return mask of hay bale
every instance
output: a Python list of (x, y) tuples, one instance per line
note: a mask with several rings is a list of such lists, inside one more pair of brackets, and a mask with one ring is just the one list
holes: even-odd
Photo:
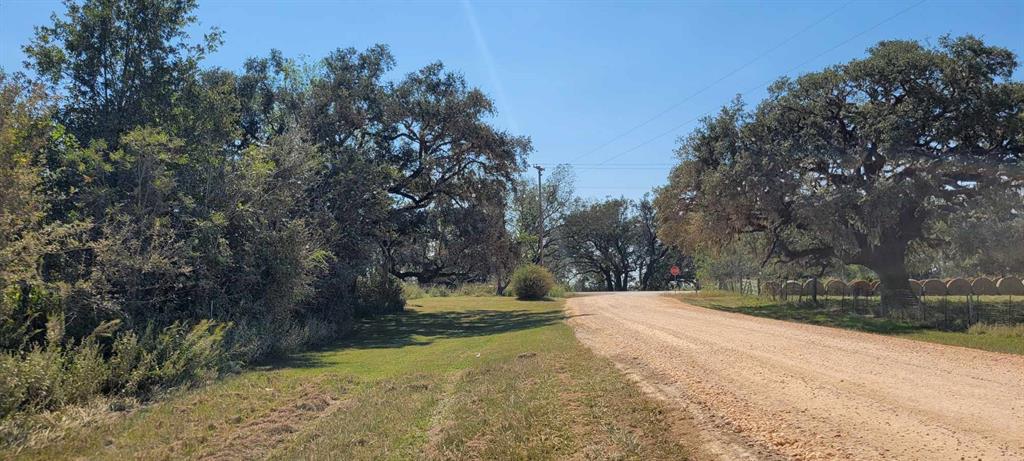
[(947, 294), (961, 296), (970, 295), (972, 292), (972, 284), (968, 280), (961, 278), (954, 278), (947, 281), (946, 286)]
[(864, 280), (857, 279), (853, 281), (848, 284), (848, 289), (851, 295), (856, 296), (867, 296), (871, 294), (871, 287), (870, 283)]
[(937, 279), (928, 279), (922, 282), (924, 296), (942, 296), (946, 295), (947, 288), (945, 283), (941, 280)]
[(1011, 277), (1001, 277), (996, 283), (997, 291), (1002, 295), (1024, 295), (1024, 285), (1020, 278), (1009, 276)]
[(910, 278), (909, 282), (911, 290), (915, 295), (919, 297), (923, 296), (924, 292), (924, 288), (921, 282), (917, 280), (911, 279)]
[(808, 296), (812, 296), (815, 292), (815, 287), (817, 295), (825, 295), (825, 287), (819, 279), (807, 279), (803, 284), (803, 295)]
[(783, 283), (782, 290), (783, 295), (787, 296), (798, 295), (802, 294), (803, 286), (799, 281), (789, 280)]
[(990, 279), (984, 277), (980, 277), (973, 280), (972, 285), (972, 292), (976, 295), (994, 295), (998, 294), (996, 284)]
[(840, 280), (831, 280), (825, 284), (826, 290), (826, 294), (834, 296), (842, 296), (848, 294), (848, 288), (846, 283)]

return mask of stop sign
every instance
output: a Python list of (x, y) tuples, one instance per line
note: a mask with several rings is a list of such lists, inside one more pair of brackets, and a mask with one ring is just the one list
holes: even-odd
[(671, 275), (675, 277), (680, 275), (681, 271), (679, 267), (675, 265), (673, 265), (670, 269), (670, 271)]

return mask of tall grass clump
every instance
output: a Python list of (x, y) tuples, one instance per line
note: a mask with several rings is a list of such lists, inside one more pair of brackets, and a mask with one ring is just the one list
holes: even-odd
[(424, 298), (428, 296), (428, 293), (416, 282), (407, 282), (402, 284), (402, 292), (403, 296), (406, 300), (410, 300)]
[(967, 334), (984, 335), (1008, 337), (1024, 337), (1024, 324), (1020, 323), (1012, 325), (995, 324), (987, 323), (977, 323), (968, 328)]
[(44, 339), (19, 350), (8, 349), (0, 352), (0, 421), (17, 414), (54, 410), (70, 405), (81, 404), (102, 395), (147, 399), (159, 390), (197, 383), (216, 376), (229, 363), (229, 354), (223, 344), (229, 324), (204, 319), (193, 325), (177, 322), (163, 329), (148, 327), (141, 336), (132, 331), (118, 332), (120, 321), (104, 322), (87, 336), (78, 340), (66, 336), (64, 315), (55, 313), (46, 322)]
[(399, 279), (382, 271), (373, 271), (366, 276), (358, 278), (356, 285), (356, 311), (362, 315), (373, 315), (400, 311), (404, 308), (406, 300), (404, 296), (405, 287)]
[(570, 295), (571, 291), (565, 284), (560, 283), (556, 283), (551, 289), (547, 295), (554, 298), (564, 298)]
[(537, 300), (545, 298), (549, 293), (555, 284), (553, 275), (545, 268), (541, 266), (531, 264), (522, 266), (516, 269), (512, 276), (511, 285), (516, 297), (523, 300)]

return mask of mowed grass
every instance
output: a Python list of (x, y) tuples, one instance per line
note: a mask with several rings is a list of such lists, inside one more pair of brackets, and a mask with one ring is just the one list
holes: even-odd
[(688, 455), (672, 416), (662, 405), (647, 398), (610, 363), (581, 346), (565, 323), (561, 301), (523, 302), (505, 298), (430, 298), (411, 301), (408, 312), (362, 323), (350, 339), (324, 350), (304, 354), (171, 397), (132, 412), (108, 413), (85, 426), (68, 425), (63, 431), (49, 432), (18, 451), (0, 452), (0, 458), (49, 459), (169, 459), (176, 458), (371, 459), (685, 459)]
[(1019, 328), (979, 325), (966, 331), (944, 331), (921, 327), (910, 322), (855, 313), (837, 308), (831, 303), (816, 307), (808, 303), (799, 304), (737, 293), (711, 290), (694, 293), (674, 294), (670, 296), (697, 306), (764, 317), (896, 336), (917, 340), (1005, 353), (1024, 354), (1024, 335)]

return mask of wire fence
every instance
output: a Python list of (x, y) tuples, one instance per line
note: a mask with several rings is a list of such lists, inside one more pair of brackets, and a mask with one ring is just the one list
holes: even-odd
[[(855, 281), (848, 283), (840, 281), (822, 281), (815, 279), (804, 280), (768, 281), (757, 279), (722, 280), (717, 283), (718, 289), (751, 296), (756, 296), (796, 306), (810, 306), (820, 309), (839, 313), (888, 318), (921, 326), (946, 330), (963, 330), (976, 323), (1006, 324), (1010, 325), (1024, 323), (1024, 288), (1019, 279), (1010, 277), (1002, 284), (1005, 294), (985, 288), (978, 288), (979, 294), (972, 292), (972, 286), (987, 287), (989, 282), (994, 287), (997, 283), (984, 278), (970, 279), (949, 279), (940, 283), (947, 288), (940, 291), (937, 284), (931, 281), (912, 281), (913, 302), (896, 303), (904, 307), (883, 306), (879, 295), (877, 282)], [(933, 287), (929, 292), (923, 289), (928, 286)]]

